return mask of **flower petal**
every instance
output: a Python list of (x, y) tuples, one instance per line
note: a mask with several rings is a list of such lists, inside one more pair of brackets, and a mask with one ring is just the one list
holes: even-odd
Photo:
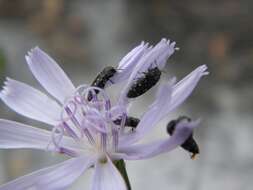
[(170, 104), (168, 105), (167, 103), (166, 107), (168, 108), (166, 108), (161, 111), (160, 110), (159, 120), (160, 120), (171, 112), (176, 108), (188, 98), (198, 83), (202, 76), (204, 76), (208, 74), (206, 65), (203, 65), (198, 67), (188, 75), (180, 81), (174, 85), (173, 84), (172, 90)]
[(39, 170), (35, 172), (19, 178), (15, 180), (1, 186), (0, 185), (0, 190), (36, 190), (63, 190), (70, 186), (85, 170), (93, 164), (93, 159), (88, 159), (85, 157), (79, 157), (77, 158), (73, 158), (59, 164), (43, 169)]
[(0, 98), (11, 108), (18, 113), (29, 118), (33, 119), (49, 124), (54, 125), (58, 123), (60, 119), (60, 117), (61, 107), (53, 100), (46, 95), (30, 86), (18, 81), (12, 80), (14, 79), (7, 78), (6, 82), (5, 80), (5, 85), (0, 93)]
[(166, 63), (170, 56), (174, 53), (176, 49), (179, 49), (175, 47), (176, 43), (174, 42), (170, 43), (170, 41), (167, 41), (167, 45), (166, 43), (167, 47), (166, 50), (163, 54), (158, 57), (157, 62), (160, 70), (161, 70), (165, 67)]
[(159, 120), (160, 122), (161, 118), (160, 115), (163, 115), (163, 111), (164, 113), (168, 108), (168, 107), (171, 102), (172, 85), (175, 83), (176, 79), (174, 78), (167, 83), (161, 85), (159, 90), (156, 96), (156, 98), (154, 102), (151, 106), (149, 106), (148, 110), (141, 119), (140, 123), (138, 124), (138, 128), (135, 130), (141, 133), (146, 133), (152, 129), (154, 125), (152, 124), (156, 124)]
[(148, 110), (142, 117), (134, 133), (130, 133), (120, 139), (120, 144), (130, 144), (135, 142), (142, 138), (155, 127), (156, 123), (160, 121), (162, 117), (167, 110), (171, 102), (172, 85), (173, 85), (175, 81), (174, 77), (171, 81), (165, 84), (161, 85), (159, 90), (156, 96), (156, 98), (154, 102), (151, 106), (149, 106)]
[(28, 148), (41, 149), (46, 150), (48, 145), (51, 138), (51, 134), (49, 131), (37, 128), (32, 127), (19, 123), (12, 121), (0, 119), (0, 148), (4, 149), (23, 148)]
[(31, 71), (35, 77), (46, 90), (53, 96), (61, 102), (63, 103), (65, 99), (73, 94), (75, 90), (74, 86), (68, 77), (55, 61), (44, 52), (40, 49), (37, 47), (33, 49), (28, 54), (28, 56), (26, 56), (26, 60), (28, 64)]
[(163, 69), (168, 58), (174, 53), (175, 49), (175, 43), (170, 43), (170, 41), (165, 39), (162, 39), (155, 47), (151, 47), (147, 49), (144, 56), (142, 56), (138, 63), (134, 68), (131, 75), (130, 76), (127, 84), (123, 90), (120, 96), (120, 102), (127, 102), (125, 99), (130, 87), (131, 87), (133, 82), (141, 76), (150, 68), (158, 67), (160, 71), (162, 69)]
[[(139, 62), (137, 66), (135, 71), (132, 73), (131, 78), (138, 78), (138, 74), (139, 75), (143, 74), (140, 72), (144, 72), (154, 64), (153, 67), (159, 67), (160, 71), (164, 66), (164, 62), (160, 62), (161, 61), (166, 57), (165, 54), (169, 54), (166, 52), (170, 51), (174, 52), (174, 51), (170, 49), (173, 48), (174, 50), (175, 42), (171, 43), (170, 44), (170, 40), (164, 39), (163, 38), (160, 42), (155, 45), (155, 47), (150, 47), (148, 52), (142, 58)], [(173, 45), (174, 44), (174, 46), (171, 46), (171, 44)], [(162, 65), (160, 64), (162, 63)]]
[(98, 161), (95, 165), (95, 172), (93, 177), (92, 190), (125, 190), (127, 189), (124, 180), (121, 175), (117, 169), (113, 164), (109, 157), (107, 157), (107, 162), (105, 163), (101, 163)]
[(121, 139), (120, 144), (128, 143), (129, 144), (136, 142), (140, 139), (150, 131), (152, 130), (156, 123), (162, 119), (174, 109), (182, 103), (191, 93), (196, 86), (201, 77), (208, 74), (206, 65), (202, 65), (197, 68), (183, 79), (176, 84), (171, 87), (172, 83), (167, 85), (167, 91), (165, 86), (160, 88), (160, 92), (159, 92), (155, 101), (150, 107), (148, 111), (143, 115), (139, 124), (138, 125), (135, 133), (131, 133), (127, 135)]
[[(55, 146), (51, 143), (51, 132), (46, 130), (33, 127), (27, 125), (12, 121), (0, 119), (0, 148), (3, 149), (22, 149), (20, 148), (36, 149), (52, 151), (56, 151), (56, 150)], [(64, 136), (61, 141), (60, 145), (74, 151), (79, 152), (79, 146), (69, 137)]]
[(126, 53), (128, 54), (124, 56), (119, 63), (117, 68), (120, 69), (126, 68), (131, 62), (128, 61), (132, 59), (132, 57), (133, 57), (141, 51), (146, 45), (144, 42), (141, 42), (141, 44), (132, 49), (129, 53)]
[(163, 114), (166, 115), (185, 101), (185, 99), (189, 97), (189, 96), (192, 92), (198, 83), (202, 76), (206, 75), (209, 73), (205, 70), (207, 70), (207, 66), (205, 65), (203, 65), (198, 67), (188, 75), (176, 84), (173, 87), (173, 89), (171, 99), (171, 105), (170, 105), (168, 110), (166, 111), (168, 112)]
[(175, 132), (170, 138), (150, 143), (141, 145), (125, 145), (125, 147), (120, 147), (118, 153), (119, 151), (119, 154), (114, 156), (120, 158), (129, 160), (144, 159), (150, 158), (163, 153), (168, 152), (172, 150), (178, 146), (184, 143), (185, 141), (189, 136), (192, 132), (193, 128), (197, 127), (200, 121), (201, 120), (195, 120), (197, 121), (187, 122), (183, 122), (179, 124), (178, 125), (175, 131)]
[(132, 72), (134, 68), (138, 63), (138, 62), (142, 57), (146, 51), (148, 46), (148, 44), (145, 44), (143, 41), (141, 44), (133, 49), (124, 57), (122, 59), (119, 63), (118, 67), (117, 68), (117, 73), (110, 79), (115, 85), (115, 83), (119, 83), (123, 81), (128, 79)]

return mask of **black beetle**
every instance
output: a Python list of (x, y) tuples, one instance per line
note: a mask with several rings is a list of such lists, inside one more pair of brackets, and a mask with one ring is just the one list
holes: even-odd
[(159, 81), (161, 74), (161, 72), (158, 67), (153, 67), (155, 68), (150, 68), (146, 71), (148, 72), (144, 72), (144, 75), (137, 79), (130, 88), (127, 94), (127, 97), (130, 98), (135, 98), (143, 94), (149, 90), (151, 88)]
[[(127, 118), (126, 116), (125, 126), (132, 127), (132, 128), (136, 128), (138, 124), (140, 121), (140, 119), (134, 117), (128, 116)], [(113, 124), (120, 125), (122, 120), (123, 119), (119, 118), (113, 121), (115, 123)]]
[[(91, 86), (98, 87), (103, 89), (108, 81), (110, 81), (110, 78), (113, 77), (116, 72), (117, 72), (115, 68), (111, 66), (107, 66), (109, 67), (105, 67), (97, 76), (92, 83)], [(89, 92), (88, 94), (88, 98), (86, 98), (90, 101), (92, 98), (92, 92)], [(93, 91), (97, 94), (99, 93), (99, 90), (94, 89), (96, 90)]]
[[(198, 145), (194, 139), (193, 136), (193, 132), (185, 141), (181, 146), (181, 147), (191, 153), (191, 159), (193, 159), (195, 158), (198, 153), (199, 155), (199, 149)], [(189, 122), (192, 120), (188, 117), (184, 116), (180, 116), (178, 119), (170, 121), (167, 125), (167, 131), (170, 135), (174, 135), (173, 134), (178, 123), (182, 121), (183, 120), (185, 120)]]

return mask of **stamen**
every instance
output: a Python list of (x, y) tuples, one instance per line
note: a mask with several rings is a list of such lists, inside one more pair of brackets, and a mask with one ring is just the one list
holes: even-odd
[(82, 93), (87, 91), (84, 89), (86, 89), (90, 86), (83, 84), (85, 85), (81, 85), (77, 87), (75, 92), (75, 96), (80, 96), (82, 97), (86, 94)]
[(85, 117), (81, 123), (82, 125), (81, 124), (82, 130), (88, 141), (91, 145), (94, 145), (95, 143), (95, 141), (92, 134), (88, 128), (89, 127), (87, 123), (87, 119)]
[(94, 89), (90, 89), (92, 90), (88, 91), (87, 98), (86, 98), (89, 102), (92, 101), (97, 101), (97, 94), (95, 90)]
[(117, 129), (113, 128), (112, 131), (112, 143), (113, 149), (115, 152), (118, 148), (119, 140), (119, 134)]
[(71, 137), (75, 139), (76, 139), (80, 138), (78, 136), (74, 131), (75, 130), (72, 130), (70, 126), (65, 122), (62, 123), (64, 130), (65, 128), (66, 133)]
[[(62, 110), (61, 115), (61, 119), (62, 121), (66, 121), (71, 120), (72, 116), (76, 113), (77, 110), (77, 106), (75, 102), (71, 100), (72, 101), (69, 101), (63, 105), (64, 110)], [(73, 111), (71, 111), (70, 106), (71, 105), (75, 106), (74, 107)], [(67, 117), (64, 117), (64, 113), (67, 113)]]
[(111, 104), (110, 100), (106, 100), (105, 105), (105, 110), (108, 111), (111, 109)]
[(95, 141), (89, 130), (88, 130), (86, 127), (83, 131), (88, 140), (91, 145), (95, 145)]
[(66, 112), (70, 118), (74, 125), (80, 128), (80, 124), (78, 120), (77, 120), (75, 116), (75, 112), (72, 112), (70, 108), (68, 107), (66, 107), (64, 108)]
[(126, 111), (124, 107), (119, 105), (112, 107), (109, 112), (111, 114), (106, 114), (111, 117), (107, 117), (108, 120), (112, 120), (113, 121), (117, 119), (121, 119), (121, 116), (125, 113), (126, 115)]
[(96, 108), (97, 110), (101, 110), (104, 106), (104, 102), (100, 100), (96, 100), (98, 101), (90, 102), (89, 101), (89, 105), (92, 107)]
[(85, 118), (84, 117), (85, 123), (88, 127), (88, 128), (92, 128), (94, 131), (94, 129), (98, 132), (103, 133), (107, 133), (108, 129), (107, 131), (106, 125), (107, 125), (106, 121), (103, 116), (100, 112), (96, 112), (94, 109), (94, 111), (90, 110), (90, 112), (88, 112)]
[(94, 91), (92, 90), (98, 91), (98, 92), (102, 97), (105, 102), (105, 106), (104, 104), (105, 110), (109, 110), (111, 106), (109, 97), (108, 96), (104, 90), (100, 88), (92, 86), (93, 87), (91, 87), (84, 89), (83, 93), (89, 93), (90, 91)]
[[(119, 106), (118, 110), (120, 110), (120, 114), (119, 112), (120, 115), (119, 115), (116, 113), (113, 114), (117, 116), (117, 119), (120, 119), (120, 132), (122, 133), (124, 131), (125, 127), (125, 125), (127, 117), (127, 112), (125, 108), (121, 106)], [(114, 123), (115, 119), (112, 120), (113, 125), (116, 124)]]
[(122, 127), (119, 129), (123, 130), (125, 126), (127, 115), (125, 112), (122, 114), (120, 127)]
[(106, 152), (107, 142), (107, 134), (103, 133), (102, 132), (100, 138), (101, 136), (101, 147), (103, 152)]
[(74, 100), (77, 104), (82, 105), (87, 105), (87, 103), (85, 99), (81, 96), (80, 95), (76, 95), (75, 97), (74, 95)]
[[(78, 107), (77, 103), (75, 101), (71, 100), (67, 103), (68, 104), (64, 106), (64, 109), (68, 117), (66, 118), (61, 119), (66, 123), (66, 120), (71, 120), (71, 121), (74, 125), (79, 131), (81, 136), (80, 135), (80, 139), (83, 135), (81, 128), (81, 126), (75, 115), (77, 115)], [(71, 105), (73, 105), (73, 112), (71, 109)], [(63, 110), (62, 114), (64, 112)]]
[[(52, 140), (54, 144), (57, 148), (59, 152), (71, 156), (76, 156), (78, 153), (66, 147), (62, 147), (59, 145), (62, 137), (64, 133), (68, 136), (79, 142), (82, 141), (82, 137), (86, 137), (87, 143), (93, 146), (98, 146), (101, 151), (106, 152), (108, 148), (107, 147), (109, 144), (111, 149), (117, 150), (119, 141), (119, 136), (120, 128), (125, 128), (124, 127), (126, 119), (126, 109), (122, 106), (117, 106), (118, 108), (112, 112), (111, 107), (111, 102), (108, 96), (104, 90), (97, 87), (90, 87), (83, 85), (77, 88), (74, 95), (65, 101), (61, 115), (61, 123), (59, 126), (55, 127), (52, 133)], [(116, 126), (113, 122), (113, 118), (117, 118), (120, 116), (121, 118), (121, 127)], [(92, 93), (92, 99), (87, 101), (87, 96)]]
[[(60, 142), (62, 139), (64, 131), (63, 130), (58, 124), (57, 126), (55, 126), (52, 130), (51, 138), (54, 145), (56, 149), (59, 149), (59, 146)], [(59, 135), (58, 138), (58, 140), (56, 134), (58, 133), (56, 132), (60, 132), (57, 134)]]

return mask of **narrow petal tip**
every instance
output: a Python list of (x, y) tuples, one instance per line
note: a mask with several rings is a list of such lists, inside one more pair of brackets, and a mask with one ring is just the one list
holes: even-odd
[(166, 38), (162, 38), (160, 42), (161, 43), (166, 43), (167, 41), (167, 39)]
[(173, 78), (169, 79), (168, 84), (169, 82), (169, 86), (172, 86), (176, 83), (177, 79), (176, 77), (171, 77)]
[(208, 67), (206, 66), (208, 65), (203, 64), (205, 65), (202, 65), (198, 67), (200, 69), (198, 70), (205, 71), (206, 71)]
[(174, 48), (176, 44), (176, 42), (174, 41), (169, 44), (167, 45), (170, 45), (170, 48)]
[(1, 91), (0, 92), (0, 98), (3, 99), (10, 94), (11, 88), (11, 82), (14, 80), (8, 77), (6, 77), (6, 79), (3, 84), (4, 84)]
[(38, 51), (43, 51), (38, 47), (40, 46), (36, 46), (29, 51), (32, 53)]
[(202, 65), (200, 66), (199, 67), (199, 72), (202, 72), (202, 76), (210, 74), (208, 73), (210, 72), (206, 71), (208, 69), (207, 65)]
[(29, 51), (28, 51), (26, 56), (25, 57), (26, 60), (28, 64), (32, 64), (32, 63), (31, 59), (35, 56), (37, 56), (44, 53), (43, 50), (40, 49), (39, 46), (36, 46), (33, 48)]

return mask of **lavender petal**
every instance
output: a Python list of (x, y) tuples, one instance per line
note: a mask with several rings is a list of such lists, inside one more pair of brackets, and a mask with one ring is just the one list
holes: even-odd
[(171, 46), (170, 44), (171, 44), (169, 40), (163, 39), (154, 47), (151, 47), (147, 49), (145, 55), (141, 58), (136, 66), (133, 70), (132, 74), (130, 76), (127, 84), (121, 93), (120, 98), (120, 102), (125, 102), (127, 92), (128, 92), (132, 84), (135, 80), (136, 79), (140, 77), (150, 68), (158, 67), (160, 70), (164, 67), (167, 60), (165, 61), (166, 57), (167, 58), (174, 53), (174, 49), (173, 42)]
[(0, 93), (0, 97), (6, 105), (7, 105), (11, 108), (16, 112), (20, 114), (29, 118), (33, 119), (52, 125), (54, 125), (58, 123), (60, 118), (61, 107), (53, 100), (43, 93), (30, 86), (18, 81), (12, 80), (14, 79), (7, 78), (6, 82), (5, 80), (5, 85)]
[(55, 190), (63, 190), (69, 187), (85, 170), (93, 164), (93, 159), (84, 157), (76, 157), (78, 158), (73, 158), (59, 164), (43, 169), (37, 171), (17, 179), (1, 186), (0, 185), (0, 190), (25, 190), (32, 189)]
[(21, 148), (32, 148), (45, 150), (47, 148), (49, 141), (51, 137), (51, 133), (49, 131), (37, 128), (32, 127), (19, 123), (12, 121), (0, 119), (0, 148), (6, 149)]
[[(208, 74), (206, 65), (203, 65), (196, 68), (196, 69), (189, 74), (176, 84), (173, 87), (171, 105), (168, 107), (170, 108), (166, 111), (170, 112), (174, 109), (176, 108), (188, 98), (198, 83), (202, 76), (204, 76)], [(168, 113), (164, 113), (165, 116)]]
[[(51, 132), (46, 130), (33, 127), (16, 122), (7, 120), (0, 119), (0, 148), (3, 149), (19, 149), (24, 148), (46, 150), (53, 151), (57, 151), (54, 146), (50, 143), (51, 139)], [(76, 144), (71, 138), (67, 137), (63, 137), (61, 144), (63, 146), (70, 149), (78, 151), (80, 149), (79, 148)]]
[(125, 147), (119, 147), (119, 154), (114, 156), (124, 159), (129, 160), (147, 159), (156, 156), (160, 154), (168, 152), (174, 149), (178, 146), (182, 144), (189, 136), (192, 132), (193, 128), (197, 127), (200, 121), (201, 120), (197, 120), (189, 123), (185, 122), (178, 125), (174, 134), (169, 138), (146, 144), (138, 145), (131, 145), (129, 146), (125, 145)]
[(172, 80), (165, 84), (161, 85), (155, 100), (151, 106), (149, 106), (148, 111), (142, 116), (137, 128), (134, 133), (127, 134), (126, 136), (122, 136), (121, 141), (120, 139), (120, 144), (131, 144), (141, 139), (142, 138), (153, 129), (158, 122), (162, 119), (163, 114), (168, 108), (171, 103), (171, 99), (172, 87), (176, 79), (172, 79)]
[(63, 103), (65, 99), (74, 93), (75, 89), (74, 85), (72, 83), (68, 77), (55, 61), (49, 56), (47, 54), (37, 47), (33, 49), (28, 54), (28, 56), (26, 56), (26, 60), (30, 69), (34, 76), (47, 91), (53, 96), (61, 102)]
[(132, 72), (134, 68), (145, 53), (147, 49), (148, 44), (146, 44), (143, 42), (138, 46), (136, 47), (127, 54), (120, 62), (117, 68), (117, 73), (110, 79), (113, 83), (114, 84), (119, 83), (128, 79)]
[(109, 157), (107, 157), (107, 161), (106, 163), (102, 163), (98, 161), (95, 165), (95, 172), (93, 178), (92, 186), (92, 190), (127, 190), (126, 187), (124, 180), (119, 172), (113, 164)]

